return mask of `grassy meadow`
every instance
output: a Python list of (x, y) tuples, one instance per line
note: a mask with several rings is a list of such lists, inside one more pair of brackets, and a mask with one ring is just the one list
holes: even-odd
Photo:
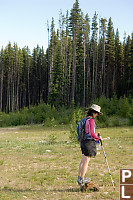
[(91, 158), (86, 176), (91, 178), (93, 183), (99, 185), (100, 189), (97, 193), (91, 191), (82, 193), (79, 189), (77, 182), (78, 168), (81, 157), (81, 151), (79, 145), (71, 143), (69, 136), (70, 134), (69, 129), (66, 125), (62, 125), (55, 127), (47, 128), (42, 125), (30, 125), (28, 126), (20, 126), (9, 128), (1, 128), (0, 131), (0, 200), (44, 200), (48, 199), (73, 200), (88, 199), (95, 200), (110, 199), (119, 200), (119, 168), (131, 168), (133, 165), (133, 159), (132, 155), (133, 149), (133, 127), (102, 128), (101, 128), (96, 131), (100, 131), (103, 138), (110, 137), (108, 140), (104, 140), (103, 144), (107, 157), (110, 169), (115, 185), (115, 190), (113, 189), (107, 166), (105, 160), (102, 150), (98, 152), (96, 158)]

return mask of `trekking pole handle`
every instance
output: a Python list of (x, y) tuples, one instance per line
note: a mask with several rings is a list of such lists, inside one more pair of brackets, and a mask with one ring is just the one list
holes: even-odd
[(99, 140), (101, 144), (102, 147), (102, 140), (100, 138), (100, 133), (98, 133)]

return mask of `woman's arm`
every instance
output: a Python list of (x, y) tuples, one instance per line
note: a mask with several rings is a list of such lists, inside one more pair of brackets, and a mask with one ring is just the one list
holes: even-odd
[(95, 139), (97, 142), (99, 139), (99, 138), (95, 133), (95, 124), (94, 119), (91, 118), (89, 121), (90, 129), (90, 133), (89, 133), (93, 139)]

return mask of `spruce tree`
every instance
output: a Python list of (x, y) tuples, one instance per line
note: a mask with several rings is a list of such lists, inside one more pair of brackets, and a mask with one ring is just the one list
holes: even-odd
[(73, 43), (73, 57), (72, 72), (72, 79), (71, 94), (71, 102), (74, 102), (75, 92), (76, 75), (76, 54), (77, 40), (77, 36), (78, 24), (80, 16), (80, 13), (79, 4), (78, 0), (75, 0), (77, 1), (73, 4), (73, 8), (71, 9), (70, 18), (69, 17), (70, 23), (70, 30), (72, 35)]
[(113, 24), (111, 18), (109, 18), (109, 20), (107, 30), (106, 47), (106, 69), (107, 67), (106, 76), (106, 81), (107, 79), (106, 86), (106, 95), (107, 99), (108, 97), (112, 97), (114, 93), (115, 79), (114, 72), (115, 72), (114, 68), (115, 64), (115, 48), (114, 31)]
[(124, 95), (125, 93), (127, 97), (129, 94), (131, 79), (131, 73), (132, 75), (131, 68), (131, 39), (129, 35), (127, 38), (127, 39), (124, 50), (124, 76), (125, 88)]
[(92, 49), (92, 99), (95, 99), (97, 94), (97, 60), (98, 62), (97, 58), (98, 60), (97, 55), (97, 35), (98, 27), (97, 18), (97, 14), (96, 11), (92, 19), (92, 37), (91, 41)]
[(124, 87), (123, 82), (123, 69), (124, 65), (123, 61), (124, 61), (123, 47), (120, 41), (119, 37), (119, 33), (118, 29), (117, 29), (115, 37), (115, 92), (119, 98), (122, 94), (122, 90), (123, 90), (122, 88)]
[(131, 65), (131, 76), (130, 89), (129, 93), (132, 95), (133, 95), (133, 33), (132, 31), (131, 38), (131, 61), (130, 59)]
[(83, 20), (83, 14), (81, 13), (78, 23), (77, 35), (77, 39), (76, 46), (77, 44), (76, 53), (76, 76), (75, 89), (76, 87), (75, 92), (75, 98), (76, 96), (75, 101), (76, 105), (79, 104), (79, 105), (83, 105), (84, 93), (84, 86), (85, 74), (84, 76), (85, 68), (84, 70), (85, 66), (84, 59), (85, 55), (84, 51), (85, 45), (84, 41), (83, 24), (84, 23)]
[(3, 94), (4, 80), (4, 51), (2, 47), (0, 54), (0, 110), (2, 113), (3, 109)]
[(49, 68), (48, 72), (49, 78), (48, 77), (49, 82), (48, 85), (49, 83), (48, 88), (48, 96), (50, 91), (51, 93), (52, 78), (52, 73), (53, 67), (54, 57), (55, 45), (54, 45), (56, 37), (55, 30), (54, 18), (52, 18), (51, 27), (51, 31), (50, 29), (51, 33), (50, 41), (49, 52)]
[(7, 81), (5, 85), (6, 97), (5, 96), (6, 102), (6, 111), (7, 113), (12, 111), (12, 106), (11, 108), (12, 102), (12, 84), (11, 86), (12, 81), (12, 77), (13, 63), (14, 54), (13, 53), (13, 49), (10, 42), (9, 43), (6, 48), (5, 51), (5, 67), (6, 79)]
[(17, 97), (17, 93), (16, 95), (17, 89), (17, 77), (18, 63), (19, 57), (18, 48), (17, 44), (14, 43), (13, 49), (14, 53), (13, 67), (12, 74), (12, 111), (18, 110), (17, 109), (16, 105), (17, 99), (16, 99)]
[[(105, 75), (106, 71), (105, 66), (105, 47), (106, 31), (106, 24), (107, 20), (103, 18), (101, 18), (100, 23), (101, 40), (101, 47), (102, 53), (101, 64), (101, 68), (100, 73), (101, 71), (100, 78), (100, 96), (103, 95), (105, 95)], [(99, 50), (100, 52), (100, 49)]]
[[(90, 19), (88, 15), (88, 14), (85, 15), (84, 24), (84, 37), (85, 45), (86, 57), (85, 61), (86, 69), (86, 96), (85, 94), (86, 98), (84, 96), (85, 100), (85, 106), (87, 106), (89, 102), (90, 92), (91, 79), (90, 70)], [(84, 89), (85, 91), (85, 88)]]

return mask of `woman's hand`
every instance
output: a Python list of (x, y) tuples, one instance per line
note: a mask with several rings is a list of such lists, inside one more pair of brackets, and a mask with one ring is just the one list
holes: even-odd
[(101, 135), (100, 134), (100, 132), (96, 133), (97, 136)]
[(98, 132), (97, 135), (99, 138), (99, 139), (103, 141), (103, 139), (100, 134), (100, 132)]
[(103, 139), (100, 135), (99, 138), (102, 142), (103, 140)]

